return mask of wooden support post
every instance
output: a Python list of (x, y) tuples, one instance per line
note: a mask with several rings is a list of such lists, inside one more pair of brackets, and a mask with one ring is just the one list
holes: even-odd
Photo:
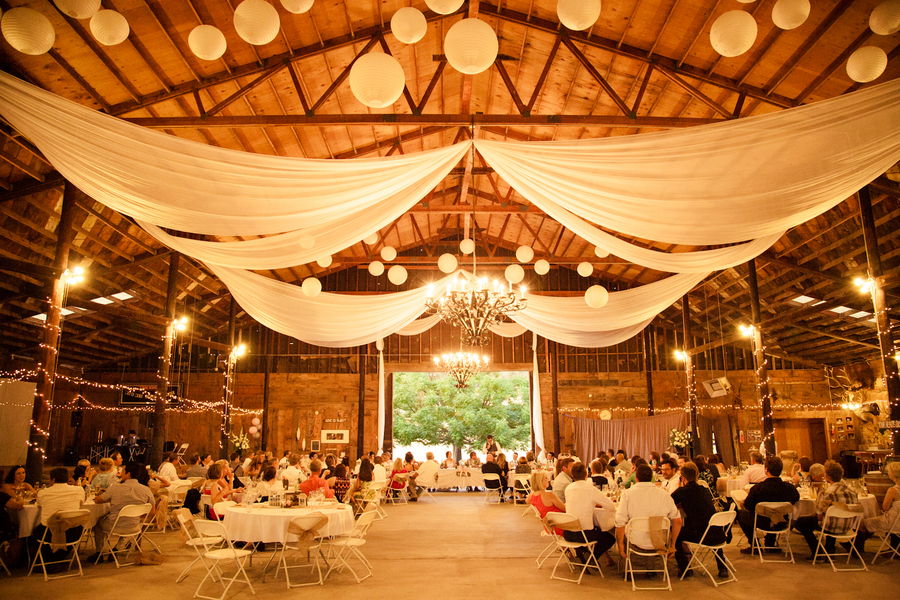
[(66, 183), (63, 198), (60, 221), (57, 228), (57, 241), (53, 265), (59, 274), (53, 281), (47, 309), (42, 341), (33, 408), (32, 413), (28, 452), (26, 462), (26, 476), (28, 481), (35, 485), (41, 484), (44, 462), (48, 448), (51, 416), (50, 407), (52, 403), (59, 347), (61, 310), (66, 294), (66, 274), (69, 252), (75, 232), (73, 226), (78, 190), (72, 183)]
[(261, 441), (261, 450), (267, 451), (267, 443), (270, 427), (270, 423), (268, 419), (269, 415), (269, 391), (271, 366), (272, 356), (265, 355), (265, 362), (264, 383), (263, 396), (263, 411), (261, 420), (263, 427), (263, 433)]
[(683, 332), (684, 336), (684, 346), (683, 350), (686, 376), (686, 396), (690, 412), (691, 442), (690, 452), (692, 457), (696, 452), (698, 447), (697, 443), (699, 433), (697, 423), (697, 413), (695, 379), (693, 369), (693, 358), (691, 354), (691, 350), (693, 343), (689, 302), (688, 294), (685, 294), (682, 299)]
[(357, 431), (357, 458), (360, 459), (365, 456), (365, 399), (368, 349), (368, 345), (358, 347), (358, 363), (359, 383)]
[(232, 295), (229, 307), (228, 336), (230, 345), (232, 349), (229, 353), (226, 364), (226, 384), (224, 389), (223, 404), (223, 411), (220, 438), (220, 459), (228, 459), (228, 448), (230, 441), (231, 428), (230, 419), (230, 409), (233, 402), (234, 388), (234, 381), (236, 365), (236, 356), (234, 352), (235, 345), (236, 315), (238, 311), (238, 304)]
[[(871, 292), (876, 320), (876, 324), (889, 404), (889, 421), (900, 421), (900, 379), (898, 379), (898, 368), (891, 331), (891, 324), (885, 297), (883, 275), (874, 216), (872, 210), (871, 195), (867, 186), (859, 191), (859, 206), (865, 243)], [(900, 429), (892, 428), (893, 451), (895, 455), (900, 454)]]
[(562, 433), (560, 427), (560, 421), (558, 395), (558, 344), (545, 339), (548, 369), (551, 375), (551, 406), (554, 438), (552, 446), (553, 450), (556, 455), (560, 453)]
[(169, 256), (169, 267), (167, 285), (166, 310), (165, 316), (167, 323), (163, 340), (163, 344), (158, 365), (158, 377), (150, 455), (150, 464), (156, 466), (162, 462), (162, 458), (167, 426), (166, 419), (166, 405), (169, 388), (169, 375), (172, 351), (176, 328), (175, 315), (178, 288), (177, 284), (179, 271), (180, 253), (174, 252)]
[(645, 328), (642, 333), (643, 352), (648, 400), (648, 416), (654, 415), (654, 405), (652, 381), (652, 357), (649, 328)]
[(765, 446), (766, 455), (775, 456), (775, 445), (773, 417), (767, 370), (767, 366), (761, 329), (761, 316), (755, 260), (751, 259), (748, 263), (748, 281), (750, 288), (750, 296), (752, 327), (754, 361), (756, 373), (758, 397), (761, 404), (762, 416), (763, 441)]
[(393, 452), (393, 373), (385, 374), (385, 411), (386, 413), (384, 417), (385, 423), (384, 439), (380, 441), (382, 448), (382, 452)]

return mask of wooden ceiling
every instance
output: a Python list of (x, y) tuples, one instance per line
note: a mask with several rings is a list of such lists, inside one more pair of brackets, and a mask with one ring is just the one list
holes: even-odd
[[(102, 6), (124, 14), (132, 30), (126, 42), (109, 48), (94, 41), (87, 22), (65, 17), (50, 0), (0, 2), (2, 10), (25, 5), (47, 15), (57, 32), (53, 49), (45, 55), (27, 57), (0, 40), (0, 67), (54, 93), (139, 124), (205, 144), (280, 156), (345, 159), (415, 152), (450, 144), (471, 135), (488, 139), (537, 140), (595, 138), (642, 133), (767, 113), (859, 90), (845, 72), (846, 57), (863, 45), (876, 45), (887, 51), (890, 64), (875, 84), (900, 77), (900, 34), (876, 36), (867, 28), (869, 13), (881, 0), (813, 0), (808, 22), (793, 31), (782, 31), (771, 23), (772, 0), (605, 0), (600, 19), (588, 32), (570, 32), (559, 26), (554, 0), (497, 0), (465, 3), (456, 14), (444, 16), (428, 11), (423, 0), (317, 0), (308, 14), (292, 15), (273, 0), (281, 19), (281, 34), (266, 46), (252, 46), (240, 40), (231, 24), (235, 0), (106, 0)], [(424, 201), (381, 232), (382, 239), (375, 247), (360, 243), (342, 252), (326, 270), (313, 263), (265, 273), (288, 283), (366, 266), (385, 244), (397, 247), (415, 285), (432, 274), (440, 251), (452, 251), (475, 201), (479, 263), (503, 269), (518, 245), (529, 245), (556, 268), (572, 269), (584, 259), (595, 264), (595, 278), (615, 289), (648, 283), (668, 276), (616, 258), (596, 259), (591, 245), (568, 231), (514, 191), (478, 157), (465, 159)], [(879, 356), (870, 302), (853, 287), (853, 278), (865, 274), (865, 252), (855, 196), (789, 232), (757, 261), (769, 349), (808, 364), (842, 364)], [(89, 369), (158, 351), (170, 253), (127, 218), (80, 193), (71, 262), (89, 266), (89, 280), (70, 292), (60, 362)], [(0, 282), (0, 347), (5, 354), (36, 357), (47, 282), (45, 267), (52, 263), (64, 181), (28, 140), (3, 123), (0, 127), (0, 268), (7, 268)], [(747, 269), (738, 267), (711, 275), (689, 295), (695, 335), (711, 340), (732, 336), (737, 323), (750, 321)], [(229, 292), (200, 262), (183, 259), (179, 279), (179, 313), (189, 313), (196, 338), (211, 338), (225, 330), (229, 314)], [(367, 109), (352, 96), (346, 78), (354, 57), (373, 48), (392, 52), (406, 73), (407, 93), (386, 110)], [(449, 27), (468, 14), (493, 26), (500, 41), (500, 59), (485, 73), (464, 76), (446, 64), (441, 43)], [(871, 185), (890, 302), (898, 299), (900, 179), (896, 167)], [(710, 45), (709, 30), (717, 16), (735, 8), (751, 12), (760, 30), (752, 50), (736, 58), (721, 58)], [(426, 13), (429, 33), (416, 45), (402, 45), (390, 34), (390, 18), (399, 8), (412, 5)], [(200, 23), (216, 25), (226, 36), (229, 48), (219, 61), (201, 61), (188, 49), (188, 33)], [(678, 303), (658, 317), (661, 324), (680, 328), (682, 306)], [(122, 292), (134, 297), (101, 306), (90, 300)], [(668, 252), (696, 249), (626, 238)], [(528, 271), (532, 287), (540, 287), (540, 278)], [(802, 294), (815, 300), (804, 304), (793, 300)]]

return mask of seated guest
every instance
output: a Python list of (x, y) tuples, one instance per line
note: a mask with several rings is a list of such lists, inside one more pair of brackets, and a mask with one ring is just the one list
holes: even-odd
[(335, 474), (333, 478), (328, 481), (328, 485), (334, 490), (334, 497), (343, 502), (351, 486), (351, 480), (347, 477), (348, 471), (346, 466), (342, 464), (338, 464), (335, 468)]
[[(667, 517), (671, 524), (670, 541), (678, 538), (682, 524), (681, 516), (670, 494), (652, 484), (653, 470), (647, 465), (640, 465), (636, 471), (636, 484), (623, 492), (616, 511), (616, 534), (620, 555), (626, 557), (625, 536), (625, 528), (630, 519), (648, 517)], [(649, 532), (635, 530), (628, 542), (642, 551), (653, 552), (655, 548)], [(675, 545), (671, 544), (667, 554), (672, 555), (675, 551)]]
[(263, 500), (267, 499), (270, 495), (283, 490), (282, 479), (276, 477), (277, 471), (276, 466), (267, 466), (256, 488), (258, 499)]
[(651, 457), (648, 463), (655, 471), (658, 467), (662, 459), (659, 453), (655, 451), (651, 451), (650, 455)]
[(532, 471), (537, 468), (537, 464), (535, 458), (534, 452), (528, 451), (525, 457), (528, 465)]
[[(542, 470), (538, 470), (531, 473), (530, 484), (532, 492), (528, 503), (536, 508), (542, 520), (549, 512), (557, 512), (562, 513), (566, 512), (566, 505), (552, 492), (547, 490), (547, 474)], [(561, 529), (555, 528), (555, 533), (560, 536), (563, 533)]]
[(810, 485), (817, 487), (824, 489), (825, 478), (826, 472), (825, 466), (819, 463), (814, 463), (809, 467), (808, 478)]
[(705, 483), (707, 488), (710, 490), (713, 495), (717, 495), (717, 480), (719, 476), (718, 469), (708, 466), (705, 455), (698, 455), (694, 457), (694, 463), (698, 471), (697, 483)]
[(481, 464), (480, 460), (474, 451), (470, 452), (468, 461), (466, 461), (466, 466), (470, 468), (480, 468)]
[(722, 463), (720, 458), (717, 453), (712, 453), (708, 456), (707, 461), (711, 468), (717, 469), (718, 477), (724, 476), (727, 472), (725, 467)]
[(331, 454), (326, 455), (324, 465), (321, 471), (320, 476), (324, 479), (328, 479), (333, 477), (334, 469), (335, 465), (337, 461), (335, 456)]
[[(387, 477), (387, 471), (385, 466), (382, 461), (382, 456), (374, 456), (374, 464), (370, 464), (372, 475), (372, 481), (386, 481)], [(362, 462), (366, 462), (365, 460)]]
[(281, 472), (281, 478), (293, 483), (304, 480), (306, 475), (300, 470), (301, 457), (299, 454), (292, 454), (289, 459), (289, 466)]
[[(357, 479), (352, 484), (345, 496), (343, 501), (347, 504), (353, 504), (357, 511), (361, 511), (365, 506), (365, 502), (372, 498), (371, 486), (373, 481), (373, 466), (367, 459), (363, 459), (361, 463)], [(376, 460), (382, 457), (376, 456)]]
[[(41, 524), (33, 530), (34, 539), (41, 539), (48, 524), (49, 519), (55, 512), (76, 510), (81, 509), (85, 499), (85, 492), (83, 488), (68, 484), (69, 478), (69, 470), (64, 467), (56, 467), (50, 471), (50, 486), (37, 492), (37, 505), (40, 509), (40, 516)], [(81, 536), (82, 527), (71, 528), (66, 533), (67, 542), (73, 542)]]
[(202, 466), (208, 469), (215, 461), (212, 457), (210, 453), (205, 453), (201, 455), (201, 462)]
[(441, 468), (451, 468), (451, 469), (456, 467), (456, 463), (452, 457), (451, 451), (447, 451), (445, 455), (445, 459), (441, 462)]
[[(566, 513), (578, 518), (583, 532), (565, 530), (563, 534), (564, 539), (574, 542), (583, 541), (582, 532), (586, 538), (589, 542), (597, 542), (593, 549), (593, 554), (599, 565), (599, 558), (606, 553), (615, 543), (615, 536), (609, 532), (602, 531), (599, 526), (595, 525), (593, 517), (595, 508), (603, 508), (611, 511), (615, 511), (615, 506), (607, 496), (595, 487), (593, 483), (586, 480), (587, 476), (587, 468), (582, 462), (575, 462), (571, 468), (571, 476), (573, 481), (566, 489)], [(607, 565), (614, 565), (611, 559), (607, 554)], [(586, 562), (586, 555), (581, 561)]]
[[(12, 521), (11, 515), (24, 508), (24, 502), (5, 492), (0, 487), (0, 557), (6, 565), (17, 564), (21, 555), (21, 551), (24, 546), (24, 540), (18, 537), (19, 531), (19, 526)], [(0, 470), (0, 479), (2, 479), (2, 470)]]
[(190, 465), (185, 474), (185, 478), (198, 477), (207, 478), (207, 468), (201, 464), (201, 457), (197, 452), (191, 455), (189, 462)]
[(403, 478), (403, 475), (408, 475), (408, 471), (404, 466), (402, 459), (398, 457), (394, 462), (392, 470), (389, 476), (388, 487), (392, 490), (392, 494), (396, 497), (398, 495), (398, 491), (407, 487), (408, 485), (408, 476)]
[(885, 535), (890, 532), (891, 536), (890, 544), (894, 548), (900, 547), (900, 522), (894, 530), (889, 531), (900, 511), (900, 462), (891, 462), (886, 465), (885, 472), (895, 485), (887, 490), (883, 503), (883, 514), (875, 517), (864, 519), (864, 525), (867, 532)]
[(811, 459), (807, 456), (802, 456), (796, 464), (795, 462), (790, 473), (791, 473), (794, 485), (799, 485), (804, 479), (809, 480), (809, 475), (810, 469), (813, 463)]
[(750, 465), (743, 474), (740, 479), (740, 487), (742, 488), (750, 484), (760, 483), (766, 479), (766, 472), (764, 467), (762, 454), (756, 451), (750, 452)]
[[(776, 456), (771, 456), (765, 459), (764, 471), (766, 475), (766, 479), (754, 485), (749, 492), (744, 504), (744, 508), (738, 512), (738, 523), (748, 540), (755, 540), (754, 520), (756, 505), (761, 502), (788, 502), (795, 505), (799, 498), (799, 494), (796, 488), (789, 483), (782, 481), (780, 477), (783, 465), (781, 459)], [(757, 524), (764, 529), (771, 529), (772, 525), (769, 518), (761, 516), (757, 519)], [(765, 544), (766, 548), (775, 548), (775, 534), (766, 534)], [(753, 550), (751, 545), (740, 550), (745, 554), (751, 554)]]
[(609, 467), (614, 470), (617, 462), (616, 459), (616, 452), (611, 448), (606, 451)]
[(114, 467), (114, 471), (117, 478), (121, 478), (124, 473), (125, 468), (122, 454), (117, 451), (111, 454), (109, 458), (111, 458), (113, 462)]
[(505, 491), (508, 487), (508, 478), (510, 470), (510, 464), (507, 462), (505, 454), (501, 452), (497, 455), (496, 460), (497, 465), (501, 468), (501, 484), (505, 495)]
[(552, 490), (564, 504), (566, 500), (565, 490), (567, 486), (571, 484), (573, 480), (571, 476), (571, 467), (574, 461), (569, 458), (560, 458), (556, 464), (556, 475), (552, 483)]
[(485, 462), (481, 467), (481, 472), (484, 474), (495, 474), (502, 479), (498, 481), (485, 480), (484, 484), (487, 490), (500, 490), (500, 503), (504, 502), (503, 492), (504, 488), (502, 477), (502, 470), (498, 464), (494, 462), (494, 458), (493, 454), (487, 453)]
[[(646, 460), (638, 456), (634, 456), (631, 462), (633, 466), (632, 471), (622, 484), (625, 489), (629, 489), (633, 485), (637, 484), (636, 475), (636, 470), (638, 466), (643, 465), (649, 465)], [(651, 480), (651, 481), (655, 481), (655, 473)]]
[(671, 493), (678, 489), (680, 482), (680, 475), (678, 471), (676, 461), (670, 457), (666, 459), (663, 459), (660, 465), (660, 488), (671, 494)]
[[(794, 526), (804, 537), (810, 549), (811, 554), (807, 559), (811, 561), (818, 545), (818, 541), (814, 532), (821, 529), (827, 509), (835, 503), (852, 504), (858, 504), (858, 495), (843, 482), (843, 468), (838, 462), (828, 461), (824, 467), (827, 488), (818, 495), (815, 502), (816, 514), (795, 519)], [(850, 528), (852, 519), (835, 519), (831, 521), (828, 533), (845, 534)], [(824, 542), (825, 552), (830, 554), (834, 552), (836, 539), (828, 536)]]
[(633, 470), (633, 465), (632, 461), (628, 460), (627, 456), (623, 450), (619, 450), (616, 455), (615, 471), (619, 471), (624, 472), (623, 479), (627, 478)]
[(608, 479), (604, 474), (606, 471), (606, 460), (597, 458), (591, 464), (591, 481), (594, 486), (601, 489), (604, 485), (608, 486)]
[(290, 450), (284, 451), (283, 457), (279, 460), (278, 465), (278, 469), (282, 469), (286, 468), (289, 464), (289, 458), (291, 454)]
[(235, 475), (235, 476), (239, 477), (243, 475), (243, 460), (239, 452), (233, 452), (229, 458), (229, 467)]
[[(717, 512), (712, 497), (709, 492), (697, 483), (698, 469), (694, 463), (687, 461), (680, 471), (683, 485), (671, 493), (672, 499), (684, 514), (684, 523), (677, 538), (675, 545), (675, 558), (678, 565), (678, 577), (682, 576), (690, 561), (689, 554), (682, 542), (700, 542), (713, 515)], [(710, 530), (704, 542), (713, 545), (725, 542), (724, 528), (718, 527)], [(718, 577), (723, 578), (729, 577), (729, 572), (723, 559), (722, 550), (716, 550), (716, 559), (718, 566)]]
[(309, 467), (310, 463), (314, 460), (318, 460), (318, 453), (313, 451), (308, 454), (308, 456), (303, 456), (299, 464), (300, 469), (307, 475), (309, 471)]
[(231, 499), (234, 493), (244, 491), (240, 489), (233, 488), (232, 482), (226, 479), (226, 469), (219, 463), (214, 463), (207, 469), (207, 480), (204, 484), (202, 490), (203, 495), (208, 497), (210, 506), (207, 517), (213, 520), (219, 519), (212, 507), (216, 504)]
[(164, 455), (164, 460), (158, 470), (159, 475), (171, 483), (179, 480), (179, 479), (176, 467), (174, 463), (177, 459), (177, 453), (171, 452)]
[(317, 460), (313, 460), (309, 466), (310, 476), (300, 484), (299, 491), (308, 495), (314, 491), (321, 490), (324, 492), (326, 498), (330, 498), (334, 497), (335, 493), (329, 486), (326, 480), (321, 477), (322, 464)]
[(0, 486), (0, 491), (14, 498), (18, 495), (21, 496), (25, 493), (33, 494), (35, 491), (31, 485), (25, 482), (26, 474), (25, 466), (18, 465), (11, 468), (6, 477), (2, 486)]
[[(112, 529), (122, 509), (129, 505), (151, 504), (151, 509), (148, 518), (155, 513), (155, 500), (150, 488), (140, 483), (139, 479), (146, 470), (144, 466), (134, 462), (127, 465), (123, 474), (121, 483), (115, 483), (103, 493), (95, 497), (95, 504), (110, 503), (110, 513), (99, 519), (94, 528), (95, 544), (96, 553), (87, 559), (92, 562), (98, 558), (106, 537)], [(120, 520), (117, 531), (128, 532), (134, 531), (139, 525), (139, 518), (129, 518)]]
[(85, 488), (89, 486), (93, 478), (96, 474), (89, 460), (85, 459), (80, 459), (73, 473), (74, 484)]
[(102, 458), (99, 463), (100, 473), (94, 476), (91, 488), (94, 493), (100, 490), (106, 490), (113, 484), (118, 482), (118, 478), (115, 471), (114, 461), (110, 458)]
[(411, 501), (416, 501), (418, 494), (416, 482), (418, 475), (419, 462), (415, 461), (413, 454), (411, 452), (407, 452), (404, 457), (404, 469), (409, 473), (408, 484), (408, 493)]
[(545, 458), (545, 462), (547, 469), (555, 470), (557, 465), (557, 456), (552, 452), (548, 451), (544, 454)]

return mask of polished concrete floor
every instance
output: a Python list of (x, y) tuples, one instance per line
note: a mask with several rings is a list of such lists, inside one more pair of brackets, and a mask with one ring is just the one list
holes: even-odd
[[(421, 501), (415, 504), (385, 507), (389, 517), (374, 523), (363, 550), (375, 569), (375, 576), (358, 585), (349, 572), (332, 574), (323, 587), (315, 586), (286, 590), (283, 577), (261, 583), (261, 565), (257, 559), (248, 570), (258, 597), (273, 598), (288, 595), (306, 598), (430, 599), (494, 600), (596, 598), (612, 593), (632, 595), (630, 583), (626, 584), (614, 567), (603, 569), (606, 577), (586, 576), (580, 585), (550, 580), (551, 561), (538, 570), (533, 559), (546, 543), (539, 535), (540, 524), (532, 515), (523, 515), (523, 507), (509, 504), (485, 506), (479, 493), (435, 493), (437, 502)], [(801, 560), (809, 551), (800, 536), (791, 536), (799, 564), (761, 565), (758, 559), (743, 555), (734, 546), (726, 550), (737, 570), (739, 581), (714, 588), (709, 579), (698, 577), (673, 583), (673, 597), (750, 599), (855, 598), (869, 600), (900, 599), (900, 559), (870, 567), (869, 572), (834, 573), (827, 564), (813, 566)], [(0, 599), (64, 598), (94, 600), (101, 598), (192, 598), (203, 573), (197, 566), (185, 580), (176, 585), (175, 578), (194, 556), (191, 549), (179, 549), (178, 533), (153, 535), (169, 560), (164, 565), (117, 568), (110, 563), (86, 567), (84, 577), (45, 582), (39, 574), (26, 579), (21, 568), (10, 576), (0, 574)], [(246, 586), (233, 586), (226, 598), (248, 597), (250, 593)], [(870, 539), (866, 556), (868, 562), (877, 544)], [(222, 589), (209, 586), (203, 593), (218, 595)]]

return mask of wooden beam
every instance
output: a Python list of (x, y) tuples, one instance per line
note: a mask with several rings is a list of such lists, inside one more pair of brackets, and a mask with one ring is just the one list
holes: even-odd
[(287, 65), (283, 64), (277, 64), (261, 74), (255, 79), (249, 83), (241, 87), (236, 91), (207, 111), (201, 114), (201, 118), (216, 114), (237, 100), (244, 96), (253, 89), (266, 81), (281, 71)]
[(563, 33), (559, 36), (562, 42), (572, 53), (585, 69), (598, 83), (601, 87), (610, 97), (613, 102), (623, 114), (630, 117), (634, 116), (630, 109), (612, 87), (590, 62), (586, 56), (578, 49), (567, 34)]
[(379, 35), (373, 35), (364, 47), (331, 84), (322, 95), (314, 104), (311, 108), (310, 112), (315, 112), (349, 76), (351, 68), (359, 58), (370, 51), (373, 46), (379, 41)]
[(561, 38), (557, 35), (555, 38), (553, 46), (546, 62), (537, 82), (525, 111), (523, 114), (530, 115), (531, 112), (539, 96), (548, 75), (561, 43)]
[(0, 257), (0, 270), (24, 274), (40, 279), (54, 280), (62, 275), (56, 268), (10, 258)]
[(45, 178), (44, 175), (34, 168), (15, 157), (4, 152), (0, 152), (0, 160), (1, 160), (20, 170), (39, 182), (43, 182)]
[(734, 114), (723, 107), (714, 101), (695, 87), (691, 85), (679, 76), (664, 68), (657, 67), (657, 71), (670, 81), (697, 99), (702, 103), (715, 112), (726, 118), (734, 118)]
[(869, 348), (880, 349), (878, 345), (865, 342), (852, 338), (836, 334), (825, 330), (808, 327), (792, 323), (787, 324), (787, 328), (804, 331), (818, 335), (827, 337), (857, 345)]

